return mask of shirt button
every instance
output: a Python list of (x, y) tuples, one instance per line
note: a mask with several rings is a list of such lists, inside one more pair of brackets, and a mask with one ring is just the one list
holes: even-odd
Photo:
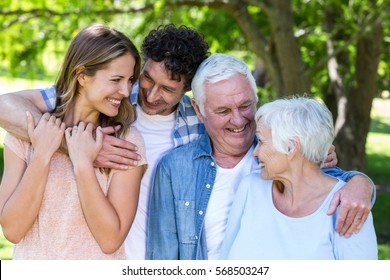
[(210, 165), (213, 166), (216, 164), (213, 162), (212, 161)]
[(185, 201), (185, 206), (189, 206), (190, 204), (191, 203), (187, 201), (186, 203)]
[(207, 184), (206, 187), (207, 188), (209, 189), (211, 186), (210, 184)]
[(197, 213), (199, 213), (199, 215), (203, 215), (203, 211), (201, 210)]

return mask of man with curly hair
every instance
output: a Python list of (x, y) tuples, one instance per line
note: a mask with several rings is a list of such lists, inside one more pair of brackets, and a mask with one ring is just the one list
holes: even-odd
[[(145, 259), (146, 233), (148, 210), (148, 198), (155, 166), (161, 157), (174, 148), (190, 142), (205, 132), (203, 124), (199, 121), (193, 108), (189, 97), (185, 95), (186, 91), (190, 90), (192, 79), (200, 63), (207, 58), (209, 46), (199, 32), (184, 26), (176, 27), (172, 23), (153, 30), (145, 37), (141, 48), (144, 64), (137, 85), (132, 89), (131, 100), (137, 111), (137, 119), (134, 125), (141, 133), (145, 141), (145, 150), (149, 166), (142, 180), (137, 213), (130, 231), (125, 242), (127, 259)], [(48, 88), (37, 90), (26, 90), (0, 96), (0, 125), (10, 132), (28, 141), (24, 112), (28, 111), (32, 112), (37, 123), (43, 112), (53, 111), (56, 105), (56, 91), (53, 86)], [(105, 133), (103, 147), (95, 162), (96, 167), (107, 167), (117, 169), (127, 169), (129, 165), (137, 165), (140, 158), (133, 144), (111, 136), (118, 128), (107, 127), (102, 129)], [(115, 84), (115, 76), (111, 80)]]

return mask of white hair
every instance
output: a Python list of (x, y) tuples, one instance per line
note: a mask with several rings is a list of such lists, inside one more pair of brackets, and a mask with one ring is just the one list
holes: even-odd
[(331, 114), (327, 107), (321, 103), (313, 99), (304, 97), (292, 97), (294, 98), (282, 99), (267, 103), (261, 106), (257, 112), (255, 118), (257, 124), (260, 120), (267, 127), (271, 129), (273, 147), (280, 153), (288, 154), (289, 150), (292, 146), (295, 140), (300, 142), (300, 150), (303, 156), (308, 160), (321, 166), (327, 156), (330, 147), (334, 139), (334, 132), (333, 119)]
[(205, 115), (204, 108), (204, 103), (206, 98), (205, 93), (205, 87), (206, 81), (213, 84), (221, 81), (226, 80), (237, 74), (241, 74), (247, 78), (253, 91), (255, 98), (256, 102), (258, 101), (258, 97), (256, 91), (257, 89), (255, 80), (250, 70), (246, 64), (241, 60), (233, 56), (225, 54), (216, 53), (211, 55), (205, 60), (201, 63), (197, 70), (192, 82), (191, 86), (194, 98), (197, 104), (202, 115)]

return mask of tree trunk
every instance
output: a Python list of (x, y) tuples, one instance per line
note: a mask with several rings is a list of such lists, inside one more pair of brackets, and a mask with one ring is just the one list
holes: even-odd
[(310, 93), (310, 81), (305, 72), (305, 68), (299, 46), (294, 34), (294, 25), (291, 1), (281, 0), (273, 0), (271, 1), (258, 1), (258, 5), (264, 10), (270, 22), (271, 30), (271, 36), (266, 37), (261, 33), (259, 28), (248, 12), (248, 6), (240, 1), (226, 1), (224, 8), (230, 12), (236, 20), (248, 40), (250, 47), (258, 57), (262, 58), (274, 87), (276, 94), (279, 98), (286, 95)]
[(275, 60), (276, 57), (275, 52), (275, 48), (273, 48), (273, 42), (262, 33), (260, 28), (256, 24), (253, 20), (248, 11), (248, 6), (243, 4), (239, 1), (229, 1), (223, 6), (236, 20), (248, 41), (250, 47), (256, 55), (257, 57), (261, 58), (267, 71), (267, 73), (272, 81), (273, 86), (277, 96), (281, 96), (285, 95), (285, 89), (282, 76), (280, 74), (280, 66), (277, 60)]
[(305, 69), (300, 50), (300, 47), (295, 37), (293, 27), (294, 27), (292, 7), (291, 1), (281, 0), (274, 0), (272, 1), (268, 1), (265, 11), (271, 24), (272, 35), (271, 39), (275, 49), (276, 58), (278, 62), (281, 76), (283, 81), (284, 95), (288, 95), (310, 93), (310, 80), (305, 74)]
[(355, 169), (365, 171), (366, 165), (366, 161), (365, 146), (370, 124), (370, 113), (373, 99), (377, 94), (377, 73), (381, 52), (381, 43), (383, 40), (383, 27), (381, 23), (378, 23), (364, 36), (358, 39), (355, 67), (355, 76), (356, 80), (346, 97), (345, 110), (338, 112), (339, 114), (336, 124), (336, 136), (335, 143), (339, 160), (339, 166), (345, 169)]

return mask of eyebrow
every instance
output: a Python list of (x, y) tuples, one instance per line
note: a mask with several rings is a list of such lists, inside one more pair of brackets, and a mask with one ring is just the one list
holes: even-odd
[(163, 85), (161, 86), (169, 90), (174, 92), (178, 91), (178, 87), (173, 87), (165, 85)]
[[(174, 87), (163, 84), (160, 86), (168, 89), (171, 91), (178, 91), (179, 89), (179, 85), (178, 87)], [(144, 75), (153, 80), (154, 82), (154, 79), (152, 78), (147, 70), (145, 70), (143, 71), (143, 75)], [(177, 80), (172, 80), (175, 81)]]
[[(240, 104), (239, 105), (238, 107), (242, 106), (251, 105), (253, 102), (254, 104), (253, 100), (248, 99), (248, 100), (245, 101)], [(229, 109), (232, 107), (226, 106), (220, 106), (215, 109), (216, 110), (222, 110)]]

